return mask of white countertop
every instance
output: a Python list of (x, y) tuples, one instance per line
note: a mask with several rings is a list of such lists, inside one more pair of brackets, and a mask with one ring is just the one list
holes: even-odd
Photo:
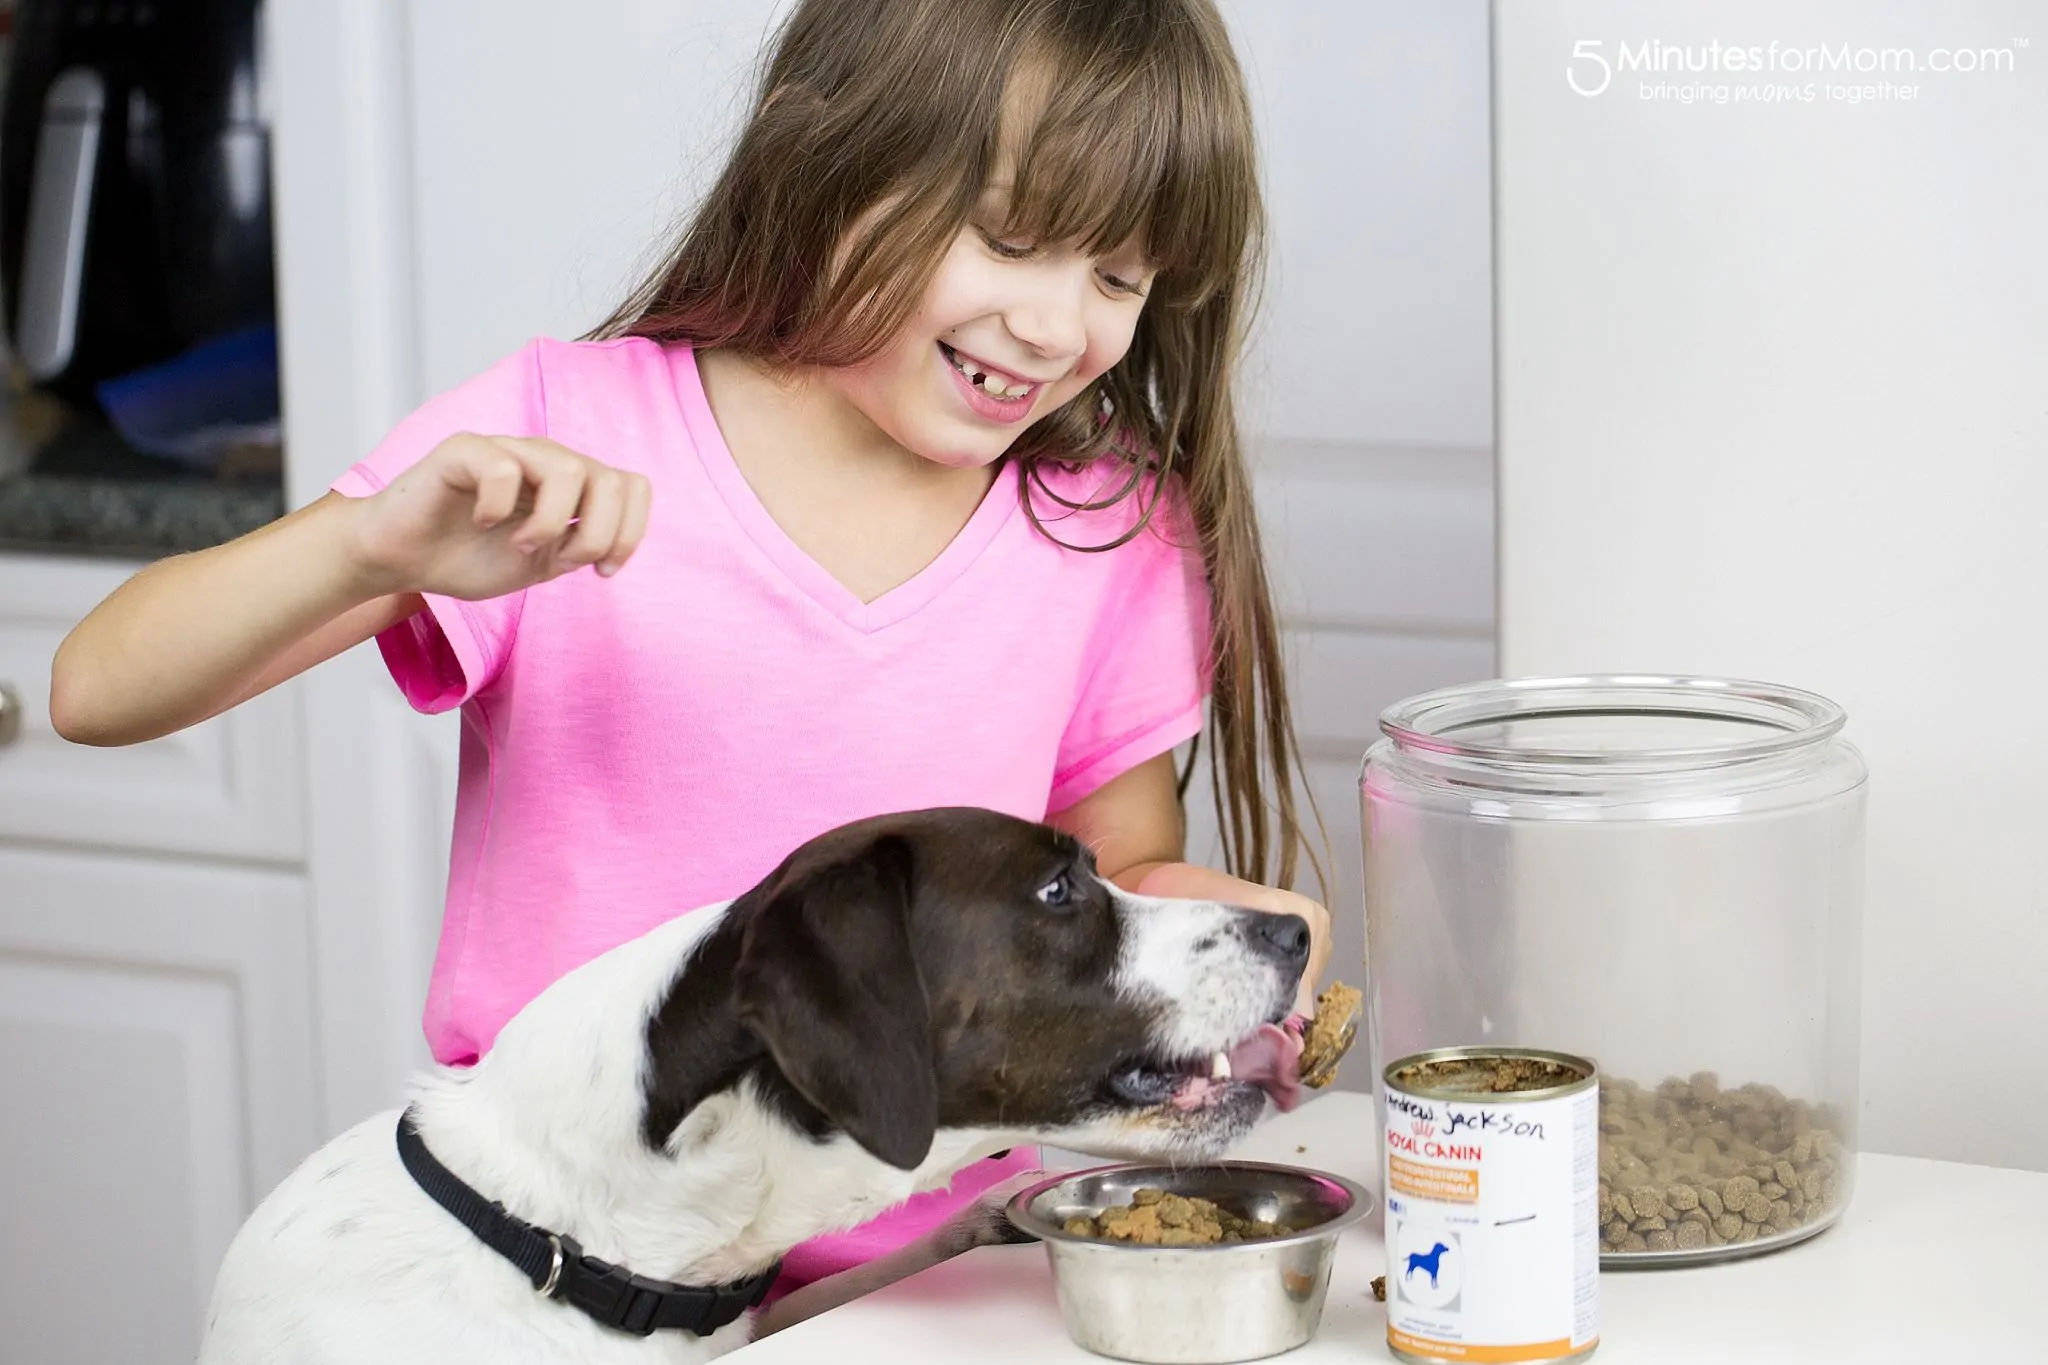
[[(1864, 1154), (1851, 1206), (1838, 1226), (1805, 1243), (1753, 1260), (1689, 1269), (1605, 1273), (1602, 1281), (1600, 1365), (1769, 1365), (1774, 1362), (2048, 1361), (2048, 1174)], [(827, 1365), (1100, 1361), (1068, 1340), (1058, 1312), (1044, 1250), (1034, 1245), (979, 1249), (743, 1349), (746, 1365)], [(1234, 1155), (1328, 1169), (1377, 1189), (1370, 1096), (1335, 1091), (1262, 1125)], [(1290, 1365), (1386, 1360), (1384, 1312), (1368, 1287), (1385, 1262), (1378, 1217), (1342, 1236), (1320, 1333), (1283, 1359)]]

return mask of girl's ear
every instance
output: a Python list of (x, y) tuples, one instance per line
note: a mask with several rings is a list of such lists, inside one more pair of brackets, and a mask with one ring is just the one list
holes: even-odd
[(887, 834), (842, 859), (792, 874), (756, 909), (744, 931), (735, 984), (741, 1020), (762, 1041), (778, 1068), (802, 1096), (874, 1156), (899, 1169), (914, 1169), (927, 1155), (937, 1127), (937, 1087), (927, 1000), (911, 947), (908, 922), (914, 866), (908, 842)]

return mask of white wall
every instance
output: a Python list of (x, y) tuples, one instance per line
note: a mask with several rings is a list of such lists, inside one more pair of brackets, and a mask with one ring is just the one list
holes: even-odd
[(1222, 0), (1250, 85), (1259, 124), (1273, 238), (1266, 311), (1251, 360), (1247, 420), (1252, 429), (1274, 438), (1489, 450), (1492, 414), (1488, 48), (1486, 6), (1478, 0)]
[[(1381, 708), (1407, 693), (1493, 672), (1487, 13), (1483, 0), (1414, 0), (1360, 6), (1350, 0), (1223, 0), (1252, 84), (1266, 164), (1274, 252), (1257, 344), (1247, 366), (1247, 421), (1261, 469), (1262, 504), (1288, 628), (1309, 778), (1332, 837), (1339, 972), (1356, 982), (1363, 951), (1355, 774)], [(413, 332), (421, 395), (458, 382), (536, 333), (576, 336), (601, 319), (715, 167), (745, 102), (758, 44), (787, 5), (760, 0), (603, 0), (578, 6), (573, 24), (551, 0), (445, 0), (405, 6)], [(1209, 846), (1206, 801), (1195, 801), (1194, 846)]]
[(443, 0), (408, 5), (418, 305), (423, 392), (436, 392), (464, 379), (537, 334), (574, 338), (600, 322), (668, 239), (678, 216), (710, 179), (746, 105), (756, 52), (788, 4), (783, 0), (584, 0), (568, 12), (555, 0)]
[[(1813, 688), (1843, 702), (1872, 769), (1865, 990), (1865, 1142), (1871, 1149), (2048, 1168), (2048, 1089), (2031, 1081), (2048, 1014), (2047, 728), (2036, 713), (2048, 652), (2048, 137), (2048, 13), (2022, 0), (1963, 0), (1937, 7), (1894, 0), (1496, 5), (1500, 628), (1503, 671), (1678, 670), (1757, 676)], [(1813, 82), (1809, 74), (1653, 76), (1621, 71), (1600, 95), (1575, 94), (1565, 73), (1594, 89), (1597, 64), (1570, 60), (1577, 41), (1594, 40), (1611, 64), (1621, 43), (1895, 49), (2007, 48), (2015, 62), (2005, 73), (1893, 75), (1919, 95), (1909, 102), (1734, 103), (1736, 87)], [(1643, 85), (1727, 85), (1729, 104), (1642, 98)]]

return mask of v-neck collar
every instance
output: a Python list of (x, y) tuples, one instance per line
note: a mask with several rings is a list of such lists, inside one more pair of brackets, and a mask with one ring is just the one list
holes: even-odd
[(788, 580), (813, 601), (857, 632), (873, 633), (908, 618), (940, 595), (969, 569), (1018, 510), (1015, 463), (1005, 460), (969, 520), (937, 556), (909, 579), (867, 603), (795, 543), (767, 509), (738, 466), (712, 412), (692, 347), (669, 347), (678, 400), (701, 465), (735, 523)]

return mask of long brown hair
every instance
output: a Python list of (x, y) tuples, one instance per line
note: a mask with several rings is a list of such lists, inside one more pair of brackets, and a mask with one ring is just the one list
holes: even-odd
[(594, 334), (733, 348), (777, 368), (854, 365), (878, 353), (910, 316), (1000, 164), (1011, 180), (1004, 235), (1107, 252), (1135, 239), (1158, 270), (1126, 357), (1075, 399), (1034, 424), (1009, 451), (1035, 524), (1045, 465), (1107, 461), (1128, 472), (1110, 496), (1143, 496), (1176, 480), (1201, 547), (1213, 599), (1211, 771), (1226, 864), (1237, 876), (1291, 886), (1304, 841), (1294, 787), (1299, 766), (1275, 617), (1233, 404), (1233, 372), (1259, 282), (1264, 233), (1249, 98), (1214, 0), (802, 0), (769, 51), (750, 117), (727, 164), (667, 258)]

